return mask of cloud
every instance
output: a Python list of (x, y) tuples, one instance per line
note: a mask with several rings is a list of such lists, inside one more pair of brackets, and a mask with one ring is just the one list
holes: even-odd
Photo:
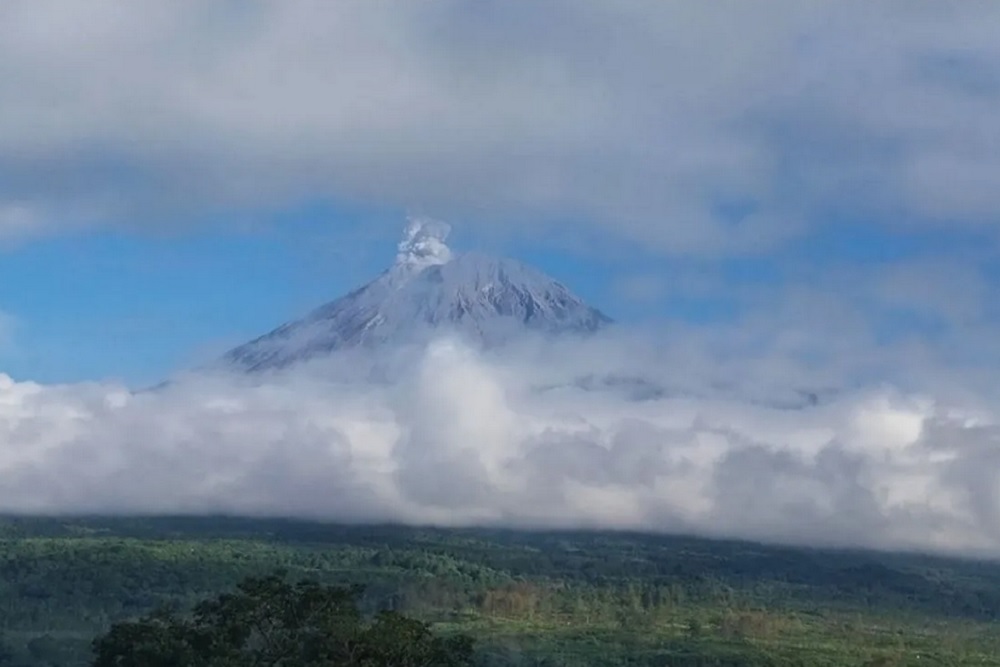
[(19, 0), (0, 9), (0, 156), (0, 200), (46, 212), (47, 225), (25, 224), (23, 215), (0, 214), (2, 234), (29, 235), (98, 223), (142, 227), (191, 224), (220, 208), (260, 211), (323, 197), (380, 207), (424, 207), (456, 221), (581, 220), (663, 251), (705, 254), (761, 252), (800, 236), (832, 210), (884, 214), (887, 225), (961, 225), (994, 231), (1000, 130), (994, 111), (997, 88), (996, 4), (971, 1), (943, 12), (926, 3), (802, 2), (697, 4), (628, 1), (606, 6), (568, 1), (412, 4), (298, 1), (278, 3), (92, 2), (84, 10), (51, 0)]
[(885, 306), (905, 309), (943, 319), (951, 323), (966, 325), (979, 321), (986, 316), (990, 299), (990, 287), (980, 270), (974, 265), (946, 260), (922, 260), (889, 266), (873, 280), (875, 291)]
[[(0, 12), (0, 243), (99, 225), (155, 230), (202, 221), (223, 208), (260, 213), (323, 197), (360, 206), (425, 209), (459, 223), (540, 228), (567, 219), (640, 244), (656, 260), (662, 252), (700, 256), (653, 270), (631, 265), (618, 290), (638, 300), (723, 300), (736, 314), (707, 326), (671, 321), (650, 337), (621, 335), (554, 349), (529, 345), (488, 356), (447, 341), (391, 358), (392, 385), (367, 381), (362, 358), (330, 360), (331, 367), (279, 374), (255, 384), (238, 377), (190, 375), (156, 392), (135, 393), (115, 383), (41, 385), (0, 376), (0, 511), (229, 512), (453, 524), (628, 527), (803, 542), (986, 552), (1000, 551), (995, 470), (997, 329), (987, 273), (965, 256), (894, 258), (891, 267), (807, 265), (784, 254), (779, 275), (759, 284), (724, 276), (718, 256), (767, 253), (845, 217), (900, 230), (997, 236), (999, 162), (997, 4), (969, 2), (943, 10), (929, 3), (847, 1), (697, 4), (624, 2), (604, 6), (573, 1), (396, 4), (379, 2), (90, 2), (84, 9), (49, 0), (14, 0)], [(439, 254), (433, 233), (401, 253)]]
[[(607, 527), (689, 532), (812, 544), (852, 545), (1000, 554), (1000, 479), (993, 473), (1000, 430), (991, 401), (960, 404), (929, 392), (904, 391), (887, 384), (874, 384), (792, 404), (768, 388), (768, 377), (759, 377), (755, 393), (702, 381), (713, 373), (750, 379), (737, 365), (681, 374), (669, 358), (658, 361), (636, 340), (609, 338), (556, 348), (536, 343), (485, 355), (445, 338), (410, 356), (389, 383), (370, 382), (361, 375), (333, 375), (321, 364), (268, 376), (188, 375), (157, 391), (135, 393), (115, 384), (40, 385), (0, 376), (0, 510), (9, 512), (232, 513), (310, 517), (334, 520), (535, 527)], [(635, 393), (628, 380), (639, 367), (657, 390)]]
[(42, 226), (42, 217), (39, 211), (27, 204), (19, 202), (0, 202), (0, 242), (6, 240), (39, 233)]

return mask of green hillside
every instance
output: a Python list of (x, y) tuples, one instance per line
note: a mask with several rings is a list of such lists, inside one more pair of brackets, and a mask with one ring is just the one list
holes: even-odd
[(221, 518), (59, 519), (6, 518), (0, 521), (0, 617), (5, 665), (86, 665), (92, 639), (115, 621), (133, 618), (166, 604), (182, 609), (231, 587), (245, 576), (284, 570), (290, 578), (366, 585), (362, 605), (368, 612), (390, 608), (434, 623), (440, 632), (461, 631), (475, 636), (481, 665), (805, 665), (1000, 665), (1000, 565), (922, 556), (772, 547), (740, 542), (617, 533), (418, 529), (401, 527), (337, 526), (302, 522)]

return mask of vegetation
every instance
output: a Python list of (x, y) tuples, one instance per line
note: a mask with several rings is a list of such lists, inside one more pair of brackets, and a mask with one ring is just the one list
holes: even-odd
[[(439, 530), (393, 527), (335, 526), (301, 522), (219, 518), (97, 519), (8, 519), (0, 522), (0, 664), (84, 666), (103, 655), (92, 651), (95, 636), (116, 637), (112, 645), (122, 647), (122, 628), (166, 628), (183, 636), (211, 632), (213, 604), (267, 592), (236, 585), (248, 575), (288, 597), (299, 591), (351, 591), (358, 619), (350, 637), (387, 628), (377, 619), (395, 619), (408, 628), (401, 613), (426, 630), (425, 640), (466, 635), (476, 638), (474, 665), (497, 667), (512, 665), (709, 665), (754, 666), (1000, 665), (1000, 564), (923, 556), (784, 548), (736, 542), (616, 533), (529, 533), (495, 530)], [(278, 567), (286, 572), (287, 588), (269, 576)], [(245, 650), (247, 643), (226, 650)]]
[(310, 581), (290, 585), (277, 576), (245, 579), (234, 594), (221, 594), (217, 599), (200, 603), (189, 618), (160, 610), (138, 621), (118, 623), (94, 642), (96, 657), (92, 667), (242, 667), (249, 665), (272, 667), (293, 665), (297, 667), (461, 667), (472, 662), (472, 639), (461, 635), (444, 638), (435, 636), (428, 625), (393, 612), (380, 612), (371, 622), (365, 623), (356, 603), (358, 589), (322, 586)]

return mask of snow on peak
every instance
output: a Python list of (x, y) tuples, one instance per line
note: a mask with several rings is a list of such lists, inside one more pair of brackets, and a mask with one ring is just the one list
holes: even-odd
[(444, 242), (451, 230), (448, 224), (427, 218), (410, 218), (399, 246), (395, 265), (367, 284), (312, 311), (303, 318), (288, 323), (227, 353), (226, 360), (248, 370), (277, 368), (339, 350), (420, 344), (440, 335), (457, 335), (484, 348), (502, 345), (528, 333), (544, 335), (588, 335), (611, 323), (607, 316), (583, 302), (565, 286), (536, 269), (513, 260), (472, 253), (452, 253)]
[(402, 239), (398, 244), (397, 265), (422, 267), (444, 264), (451, 260), (451, 251), (445, 242), (451, 230), (450, 225), (444, 222), (421, 216), (409, 217)]

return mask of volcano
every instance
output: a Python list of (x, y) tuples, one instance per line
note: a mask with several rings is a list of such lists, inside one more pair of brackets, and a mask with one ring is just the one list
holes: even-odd
[(461, 336), (466, 342), (486, 348), (501, 345), (528, 334), (551, 336), (589, 335), (612, 323), (611, 319), (544, 272), (513, 259), (493, 257), (478, 253), (453, 253), (446, 243), (451, 228), (445, 223), (424, 218), (409, 219), (394, 264), (369, 283), (225, 354), (224, 363), (250, 371), (277, 369), (343, 350), (417, 343), (445, 333)]

